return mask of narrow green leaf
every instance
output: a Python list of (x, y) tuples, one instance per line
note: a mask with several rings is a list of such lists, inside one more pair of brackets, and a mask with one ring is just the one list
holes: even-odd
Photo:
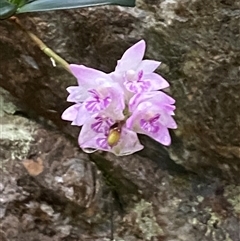
[(13, 4), (18, 6), (19, 7), (23, 6), (24, 5), (28, 2), (33, 1), (31, 0), (6, 0), (9, 2)]
[(8, 2), (9, 1), (4, 0), (0, 0), (0, 20), (6, 19), (10, 17), (15, 14), (16, 10), (17, 10), (17, 6)]
[(31, 1), (25, 5), (18, 9), (18, 13), (30, 12), (45, 11), (54, 10), (67, 9), (78, 8), (95, 6), (108, 5), (116, 5), (127, 6), (131, 7), (135, 6), (135, 0), (34, 0), (32, 1)]

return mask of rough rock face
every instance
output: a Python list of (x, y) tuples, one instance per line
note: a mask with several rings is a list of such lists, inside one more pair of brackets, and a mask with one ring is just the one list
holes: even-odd
[(171, 93), (177, 100), (176, 119), (180, 128), (173, 133), (173, 145), (167, 149), (145, 137), (141, 138), (146, 147), (142, 152), (123, 158), (104, 153), (99, 153), (88, 156), (79, 150), (75, 139), (79, 130), (67, 124), (60, 119), (60, 115), (67, 105), (65, 87), (76, 84), (74, 78), (58, 67), (54, 68), (49, 59), (9, 20), (0, 22), (0, 85), (18, 98), (25, 107), (19, 110), (8, 93), (1, 91), (2, 97), (0, 157), (1, 157), (1, 220), (3, 240), (114, 240), (134, 241), (139, 240), (187, 241), (239, 241), (240, 195), (239, 173), (240, 169), (240, 80), (239, 1), (212, 1), (207, 4), (200, 0), (172, 0), (160, 1), (146, 0), (137, 2), (137, 7), (133, 9), (114, 7), (107, 7), (26, 15), (20, 16), (22, 22), (51, 48), (71, 63), (80, 63), (106, 71), (112, 71), (118, 59), (126, 48), (143, 37), (148, 45), (146, 57), (163, 61), (159, 72), (171, 82)]

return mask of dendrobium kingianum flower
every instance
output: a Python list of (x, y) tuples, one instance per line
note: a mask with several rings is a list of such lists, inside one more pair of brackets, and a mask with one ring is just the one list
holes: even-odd
[(108, 74), (97, 70), (80, 65), (71, 64), (70, 69), (73, 75), (77, 78), (78, 86), (72, 86), (67, 88), (69, 95), (67, 99), (68, 102), (75, 103), (62, 113), (62, 119), (71, 121), (73, 125), (82, 126), (79, 137), (78, 142), (81, 148), (86, 152), (90, 153), (99, 150), (111, 152), (119, 156), (128, 155), (141, 150), (143, 147), (138, 138), (137, 133), (147, 135), (162, 144), (168, 146), (171, 142), (171, 138), (168, 129), (176, 129), (177, 125), (173, 118), (175, 107), (175, 100), (160, 90), (169, 86), (168, 82), (158, 74), (153, 72), (159, 67), (160, 62), (152, 60), (143, 60), (146, 46), (144, 40), (141, 40), (126, 51), (118, 62), (114, 71)]

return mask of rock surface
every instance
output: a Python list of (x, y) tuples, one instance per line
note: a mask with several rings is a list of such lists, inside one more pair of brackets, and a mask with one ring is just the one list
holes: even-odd
[(148, 45), (146, 57), (163, 61), (159, 72), (171, 82), (171, 93), (177, 100), (177, 108), (176, 119), (180, 128), (173, 133), (173, 145), (167, 149), (145, 137), (140, 138), (146, 147), (143, 151), (131, 156), (119, 158), (105, 153), (99, 153), (88, 156), (79, 150), (75, 139), (79, 130), (67, 124), (60, 119), (61, 112), (67, 107), (65, 87), (75, 84), (75, 79), (59, 67), (53, 67), (50, 60), (10, 20), (0, 21), (0, 85), (19, 99), (24, 106), (23, 111), (7, 92), (1, 91), (3, 109), (1, 113), (1, 199), (1, 234), (3, 240), (114, 240), (132, 241), (139, 240), (187, 241), (238, 241), (240, 237), (239, 225), (240, 211), (240, 183), (239, 179), (240, 165), (240, 103), (239, 99), (240, 85), (239, 2), (230, 0), (216, 1), (204, 5), (201, 1), (176, 0), (154, 1), (147, 0), (137, 2), (137, 8), (104, 7), (80, 10), (20, 15), (21, 20), (27, 28), (35, 33), (51, 48), (71, 63), (80, 63), (106, 71), (112, 71), (118, 59), (126, 48), (143, 37)]

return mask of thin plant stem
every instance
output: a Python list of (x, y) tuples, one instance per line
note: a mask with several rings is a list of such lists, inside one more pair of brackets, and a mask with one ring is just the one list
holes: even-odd
[(28, 35), (41, 50), (48, 56), (61, 66), (66, 70), (71, 73), (69, 66), (69, 64), (62, 58), (58, 55), (45, 44), (34, 34), (26, 29), (21, 22), (17, 17), (14, 16), (9, 19), (13, 21), (14, 21), (19, 28)]

